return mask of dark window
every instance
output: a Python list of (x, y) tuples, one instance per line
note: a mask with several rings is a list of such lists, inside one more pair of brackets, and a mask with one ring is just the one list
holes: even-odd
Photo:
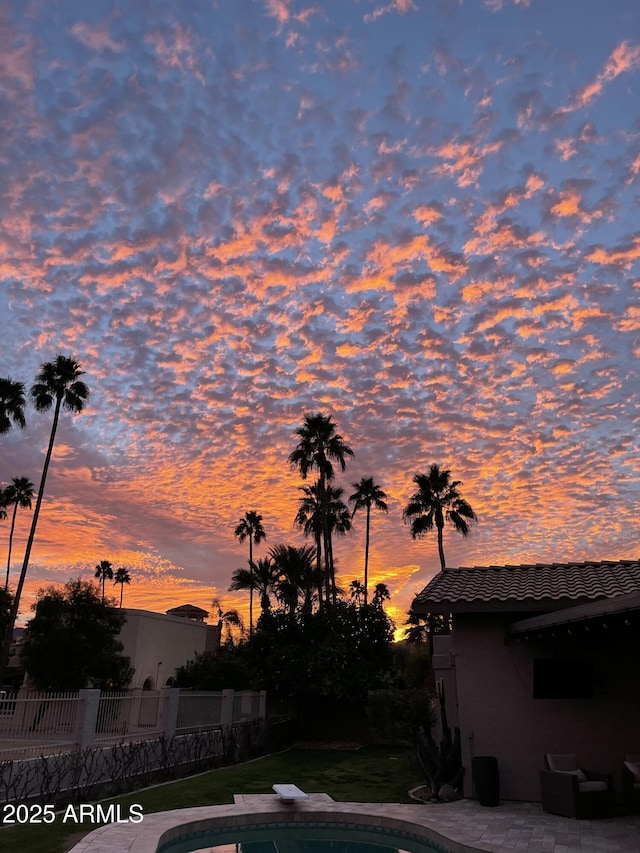
[(589, 659), (549, 658), (539, 658), (533, 660), (533, 698), (544, 699), (544, 698), (559, 699), (591, 698), (593, 694), (593, 661)]

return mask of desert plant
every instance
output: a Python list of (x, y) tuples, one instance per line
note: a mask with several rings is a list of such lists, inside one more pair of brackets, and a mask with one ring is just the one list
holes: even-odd
[(414, 729), (414, 740), (418, 761), (422, 770), (426, 777), (433, 796), (438, 797), (444, 785), (449, 786), (459, 793), (464, 771), (462, 764), (460, 733), (459, 728), (455, 727), (453, 735), (449, 726), (446, 714), (446, 702), (444, 682), (441, 678), (436, 684), (439, 707), (442, 735), (439, 746), (435, 742), (431, 729), (420, 725)]

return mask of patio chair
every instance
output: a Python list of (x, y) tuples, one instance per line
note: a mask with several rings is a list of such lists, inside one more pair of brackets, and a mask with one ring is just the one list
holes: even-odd
[(628, 753), (625, 757), (622, 767), (621, 773), (623, 798), (626, 811), (632, 814), (640, 814), (640, 753), (634, 754)]
[(580, 768), (575, 754), (547, 754), (544, 758), (546, 770), (540, 771), (540, 780), (543, 811), (550, 813), (577, 819), (608, 817), (615, 815), (615, 800), (612, 775), (594, 772)]

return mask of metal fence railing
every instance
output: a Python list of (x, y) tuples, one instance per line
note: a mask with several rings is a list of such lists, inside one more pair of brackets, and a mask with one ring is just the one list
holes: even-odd
[(121, 692), (105, 692), (100, 694), (96, 722), (94, 743), (99, 744), (158, 734), (161, 730), (161, 695), (159, 691), (125, 691)]
[(0, 756), (5, 748), (5, 744), (20, 742), (23, 752), (38, 750), (45, 744), (61, 746), (73, 744), (76, 736), (76, 724), (78, 705), (78, 693), (44, 693), (23, 690), (18, 693), (12, 694), (0, 693)]
[(103, 746), (157, 737), (161, 734), (203, 732), (241, 721), (254, 720), (265, 716), (266, 694), (252, 691), (193, 692), (174, 689), (158, 691), (136, 689), (122, 692), (105, 692), (90, 689), (72, 693), (42, 693), (26, 690), (8, 696), (0, 691), (0, 760), (21, 756), (55, 753), (76, 748), (83, 749), (92, 745)]
[(181, 692), (179, 698), (176, 731), (182, 733), (206, 730), (220, 725), (222, 720), (223, 692)]
[(43, 694), (36, 691), (21, 691), (19, 693), (0, 696), (0, 739), (20, 734), (22, 738), (40, 739), (44, 736), (56, 739), (73, 738), (75, 725), (78, 693), (49, 693)]
[(264, 715), (263, 700), (263, 693), (256, 691), (229, 691), (218, 692), (196, 692), (184, 691), (179, 694), (176, 732), (181, 733), (206, 730), (225, 724), (229, 724), (245, 720), (257, 719)]

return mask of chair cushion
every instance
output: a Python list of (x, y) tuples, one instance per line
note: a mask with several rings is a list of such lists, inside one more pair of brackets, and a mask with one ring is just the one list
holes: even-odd
[(575, 776), (579, 784), (588, 782), (588, 778), (585, 774), (580, 768), (576, 770), (566, 770), (568, 771), (556, 770), (552, 772), (559, 773), (563, 775), (568, 775)]
[(637, 763), (629, 761), (625, 761), (624, 764), (627, 769), (632, 773), (635, 782), (640, 782), (640, 762)]
[(609, 788), (606, 783), (601, 781), (586, 781), (584, 782), (579, 782), (578, 786), (579, 792), (586, 792), (605, 791)]
[(576, 754), (547, 754), (547, 760), (550, 770), (564, 772), (571, 771), (575, 771), (579, 769), (579, 767)]

